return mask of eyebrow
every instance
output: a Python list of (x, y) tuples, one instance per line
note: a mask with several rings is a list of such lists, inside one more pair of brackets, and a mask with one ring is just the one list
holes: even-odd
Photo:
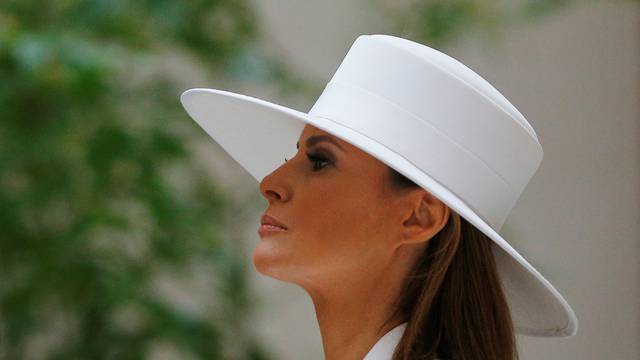
[[(324, 141), (329, 142), (333, 144), (343, 151), (344, 151), (344, 149), (336, 140), (331, 137), (324, 135), (313, 135), (315, 136), (311, 136), (305, 141), (306, 147), (311, 147), (319, 143)], [(297, 142), (296, 146), (299, 150), (299, 142)]]

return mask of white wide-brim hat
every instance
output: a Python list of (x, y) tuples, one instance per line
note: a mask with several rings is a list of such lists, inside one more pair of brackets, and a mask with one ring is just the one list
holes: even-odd
[(571, 307), (554, 286), (509, 244), (498, 232), (525, 187), (540, 165), (543, 155), (536, 133), (520, 112), (497, 90), (478, 74), (457, 60), (433, 48), (402, 38), (382, 34), (360, 35), (354, 42), (342, 62), (309, 112), (303, 112), (257, 98), (222, 90), (201, 88), (189, 89), (182, 94), (181, 101), (188, 114), (233, 158), (259, 182), (267, 175), (282, 165), (284, 158), (295, 154), (295, 144), (306, 123), (332, 134), (370, 154), (429, 191), (491, 239), (498, 268), (517, 333), (530, 336), (549, 337), (569, 337), (577, 333), (578, 321)]

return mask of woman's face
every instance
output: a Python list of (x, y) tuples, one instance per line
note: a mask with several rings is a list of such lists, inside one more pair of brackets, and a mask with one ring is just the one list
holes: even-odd
[(385, 164), (358, 148), (322, 130), (307, 124), (300, 135), (297, 154), (264, 178), (260, 184), (260, 191), (270, 204), (265, 212), (281, 221), (287, 227), (286, 231), (269, 233), (262, 236), (253, 253), (254, 264), (259, 272), (277, 278), (302, 285), (334, 284), (341, 279), (356, 281), (374, 275), (375, 271), (384, 269), (390, 260), (398, 243), (398, 239), (407, 234), (407, 216), (411, 215), (412, 206), (409, 202), (417, 199), (402, 196), (390, 186), (389, 171)]

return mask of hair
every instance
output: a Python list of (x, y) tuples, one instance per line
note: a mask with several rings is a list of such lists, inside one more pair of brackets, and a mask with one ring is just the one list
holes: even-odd
[[(430, 239), (423, 253), (417, 260), (406, 279), (393, 314), (388, 321), (399, 315), (407, 321), (407, 326), (393, 354), (393, 360), (407, 360), (450, 359), (463, 360), (472, 359), (513, 360), (518, 359), (517, 344), (509, 307), (500, 280), (491, 248), (492, 240), (452, 210), (450, 217), (443, 229)], [(392, 185), (399, 190), (421, 187), (389, 166)]]

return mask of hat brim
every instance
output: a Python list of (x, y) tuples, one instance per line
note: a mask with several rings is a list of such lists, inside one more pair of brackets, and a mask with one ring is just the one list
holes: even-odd
[(236, 161), (259, 182), (267, 175), (284, 163), (284, 158), (295, 155), (295, 144), (305, 125), (310, 124), (327, 132), (365, 151), (409, 178), (426, 189), (494, 241), (492, 247), (511, 313), (516, 332), (523, 335), (541, 337), (570, 337), (577, 333), (578, 321), (572, 308), (552, 284), (465, 203), (449, 190), (401, 156), (383, 145), (351, 129), (329, 119), (315, 116), (264, 100), (246, 95), (216, 89), (196, 88), (185, 91), (181, 96), (181, 103), (192, 119)]

